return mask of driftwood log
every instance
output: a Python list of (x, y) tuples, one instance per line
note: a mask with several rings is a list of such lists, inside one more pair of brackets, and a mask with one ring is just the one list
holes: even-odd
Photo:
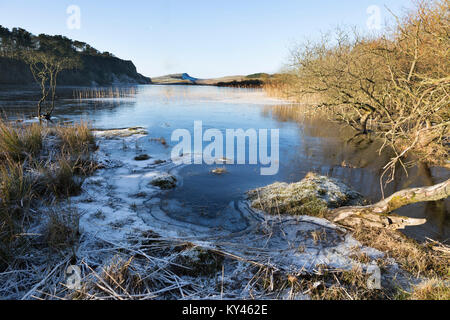
[(418, 219), (399, 216), (390, 213), (397, 209), (407, 205), (422, 202), (436, 201), (444, 199), (450, 196), (450, 179), (442, 183), (433, 186), (407, 189), (399, 191), (387, 198), (372, 205), (364, 206), (341, 207), (330, 211), (327, 216), (327, 219), (351, 227), (361, 225), (371, 227), (395, 229), (403, 229), (407, 226), (415, 226), (425, 224), (427, 219)]

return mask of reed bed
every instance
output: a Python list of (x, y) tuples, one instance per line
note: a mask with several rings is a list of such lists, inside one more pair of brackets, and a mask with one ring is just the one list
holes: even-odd
[(275, 78), (264, 83), (263, 89), (268, 96), (281, 99), (290, 101), (294, 103), (304, 104), (310, 106), (316, 106), (320, 104), (321, 98), (319, 94), (300, 94), (296, 84), (294, 76), (290, 77), (289, 75), (278, 75), (280, 76)]
[(291, 86), (286, 83), (279, 81), (269, 81), (271, 82), (266, 82), (263, 87), (264, 90), (269, 96), (282, 99), (286, 99), (289, 100), (293, 98), (293, 96), (291, 92)]
[(94, 99), (120, 98), (124, 98), (131, 97), (136, 95), (137, 91), (135, 87), (111, 87), (109, 88), (95, 88), (77, 89), (73, 91), (73, 98), (77, 100)]

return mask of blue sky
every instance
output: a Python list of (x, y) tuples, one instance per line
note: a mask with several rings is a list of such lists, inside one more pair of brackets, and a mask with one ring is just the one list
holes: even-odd
[[(367, 9), (374, 4), (381, 9), (381, 17), (383, 21), (392, 17), (385, 6), (397, 13), (412, 6), (410, 0), (228, 0), (131, 0), (127, 1), (85, 0), (0, 0), (0, 24), (9, 28), (22, 27), (33, 33), (61, 34), (70, 38), (86, 42), (102, 51), (108, 51), (123, 59), (132, 60), (140, 72), (148, 76), (156, 76), (171, 73), (187, 72), (196, 77), (201, 78), (262, 72), (276, 72), (282, 67), (288, 55), (289, 49), (294, 43), (307, 39), (314, 39), (324, 32), (338, 25), (355, 26), (362, 30), (367, 30), (366, 23), (369, 17)], [(78, 5), (81, 11), (81, 29), (68, 29), (67, 24), (68, 15), (66, 11), (69, 5)]]

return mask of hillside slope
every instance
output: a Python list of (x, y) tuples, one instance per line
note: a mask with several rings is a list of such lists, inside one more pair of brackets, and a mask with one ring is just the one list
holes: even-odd
[(192, 77), (186, 73), (181, 73), (177, 74), (173, 74), (157, 77), (152, 78), (152, 84), (177, 85), (208, 85), (213, 86), (236, 87), (261, 87), (267, 79), (271, 77), (270, 75), (262, 73), (251, 75), (245, 76), (241, 75), (221, 77), (219, 78), (201, 79)]
[(58, 78), (58, 84), (63, 85), (78, 85), (83, 86), (100, 85), (123, 84), (147, 84), (151, 83), (151, 79), (138, 73), (134, 64), (130, 61), (120, 59), (107, 52), (100, 52), (86, 43), (76, 41), (60, 36), (51, 36), (43, 34), (35, 36), (23, 29), (17, 28), (10, 30), (0, 26), (0, 84), (5, 85), (27, 85), (36, 83), (28, 66), (28, 65), (21, 60), (21, 52), (31, 52), (35, 51), (40, 52), (52, 52), (56, 51), (63, 56), (67, 55), (79, 57), (81, 61), (81, 66), (74, 70), (68, 70), (62, 71)]
[[(142, 75), (137, 72), (136, 68), (132, 62), (110, 57), (88, 56), (82, 56), (83, 68), (76, 70), (66, 70), (61, 73), (58, 78), (58, 84), (63, 85), (87, 86), (96, 85), (127, 84), (147, 84), (151, 83), (151, 79)], [(36, 83), (28, 66), (23, 62), (16, 59), (0, 57), (0, 84), (7, 85), (28, 85)]]

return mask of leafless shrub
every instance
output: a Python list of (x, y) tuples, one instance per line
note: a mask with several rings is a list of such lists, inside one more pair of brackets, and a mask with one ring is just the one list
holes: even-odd
[[(393, 181), (397, 164), (406, 169), (419, 161), (437, 164), (443, 164), (448, 156), (448, 144), (450, 120), (449, 106), (450, 66), (448, 54), (450, 46), (448, 0), (418, 1), (416, 10), (401, 18), (395, 17), (397, 22), (395, 27), (386, 31), (385, 35), (374, 38), (364, 37), (355, 32), (351, 34), (342, 30), (337, 30), (334, 35), (326, 34), (321, 41), (314, 43), (310, 42), (293, 49), (291, 53), (291, 66), (289, 74), (279, 81), (282, 91), (287, 91), (287, 96), (294, 96), (298, 100), (315, 98), (312, 104), (318, 108), (327, 109), (336, 119), (345, 123), (361, 133), (373, 132), (384, 142), (379, 152), (389, 148), (393, 153), (393, 158), (386, 164), (383, 176), (389, 174), (386, 182)], [(412, 153), (415, 158), (413, 162), (404, 161)]]

